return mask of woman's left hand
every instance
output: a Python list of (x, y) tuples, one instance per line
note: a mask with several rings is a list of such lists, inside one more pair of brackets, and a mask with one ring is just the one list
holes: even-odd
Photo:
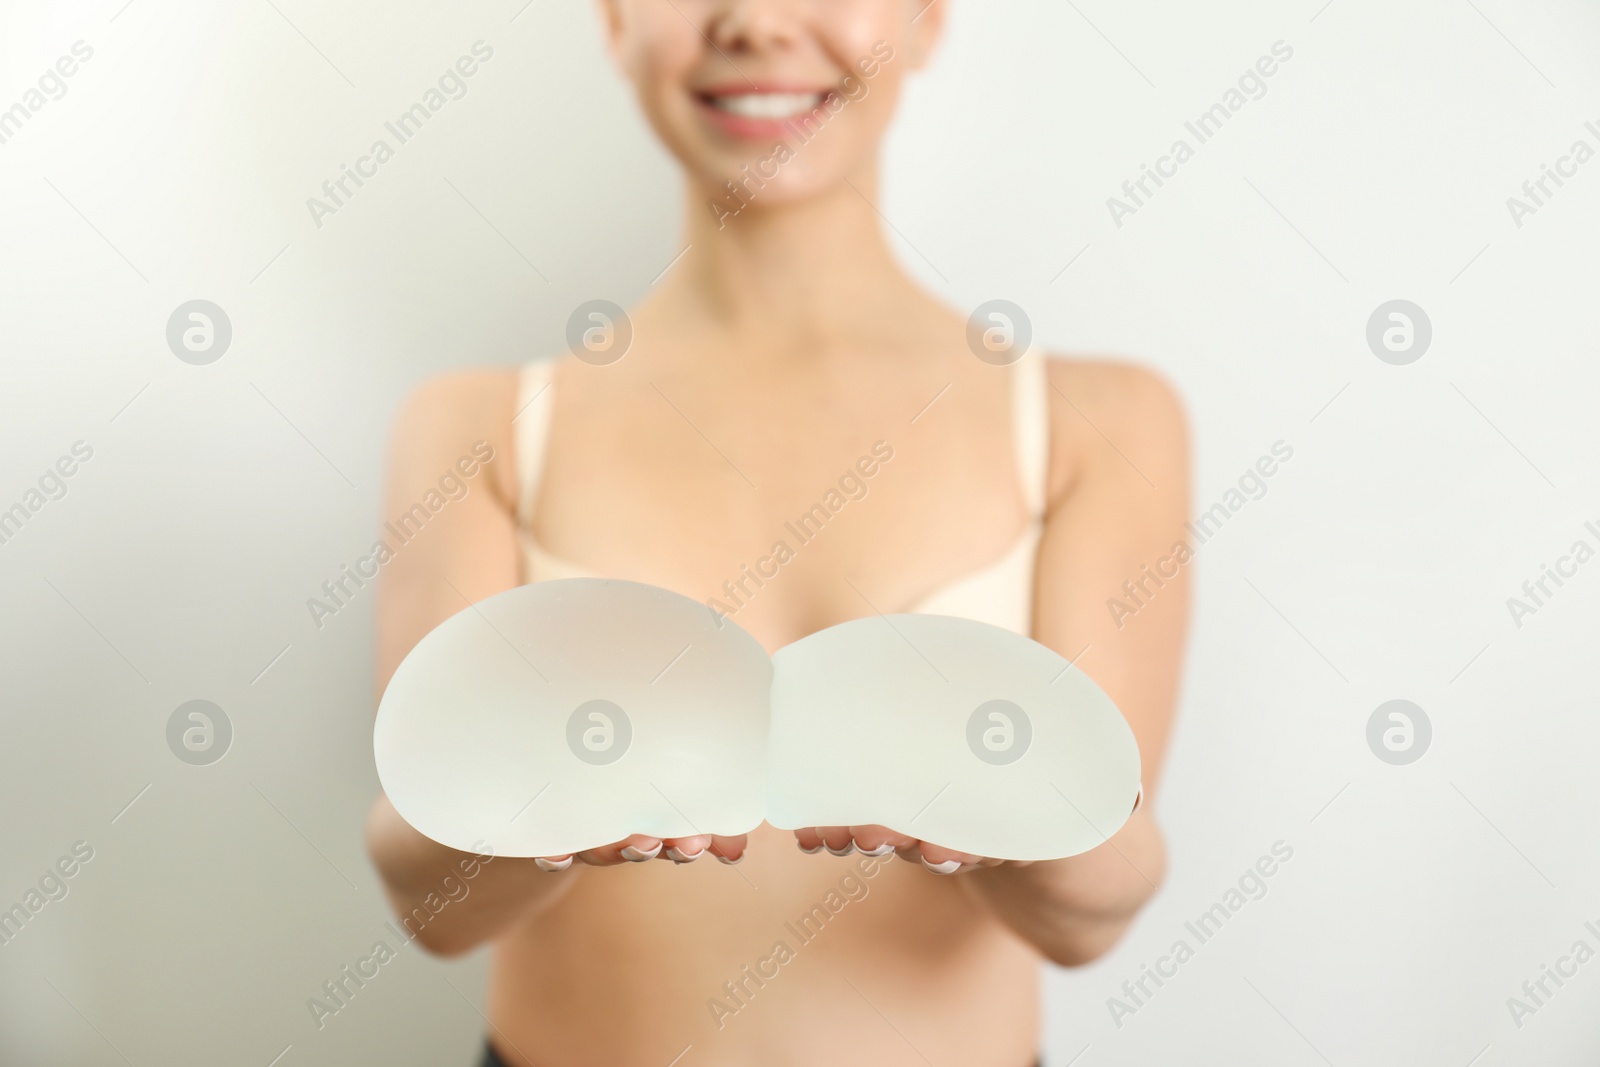
[(834, 856), (847, 856), (856, 851), (870, 857), (883, 857), (892, 852), (905, 860), (919, 862), (934, 874), (947, 875), (1004, 865), (1025, 867), (1032, 861), (1010, 861), (964, 853), (894, 831), (880, 825), (860, 825), (804, 828), (794, 831), (798, 846), (807, 853), (814, 853), (825, 849)]

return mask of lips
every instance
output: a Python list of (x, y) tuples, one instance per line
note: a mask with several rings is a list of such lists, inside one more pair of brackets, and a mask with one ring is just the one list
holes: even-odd
[(695, 97), (703, 114), (724, 132), (740, 138), (763, 138), (788, 134), (795, 120), (812, 113), (826, 102), (833, 89), (810, 89), (782, 88), (742, 85), (697, 92)]

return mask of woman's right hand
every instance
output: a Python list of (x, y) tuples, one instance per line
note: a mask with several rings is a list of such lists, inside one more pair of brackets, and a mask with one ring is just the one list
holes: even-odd
[(747, 843), (747, 835), (727, 836), (705, 835), (665, 839), (641, 835), (633, 835), (621, 841), (572, 854), (535, 858), (534, 863), (541, 870), (553, 873), (568, 869), (576, 862), (591, 866), (602, 867), (660, 859), (680, 864), (692, 862), (709, 854), (725, 864), (736, 864), (742, 860)]
[(421, 917), (415, 940), (429, 951), (442, 956), (455, 956), (488, 941), (560, 900), (579, 880), (572, 877), (552, 877), (552, 873), (572, 869), (577, 864), (604, 867), (659, 858), (684, 864), (709, 854), (728, 864), (741, 860), (747, 843), (746, 835), (727, 837), (704, 835), (668, 839), (639, 835), (572, 855), (537, 858), (498, 856), (455, 850), (427, 838), (401, 817), (385, 794), (380, 794), (369, 811), (366, 833), (370, 855), (396, 915)]

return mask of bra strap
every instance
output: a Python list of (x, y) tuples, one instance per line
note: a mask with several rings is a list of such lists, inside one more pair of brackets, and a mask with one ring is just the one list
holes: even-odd
[(1039, 518), (1044, 515), (1048, 493), (1050, 442), (1050, 388), (1047, 376), (1047, 359), (1042, 351), (1031, 347), (1013, 367), (1013, 418), (1017, 458), (1022, 486), (1030, 513)]
[(526, 528), (531, 520), (543, 473), (550, 427), (551, 400), (554, 360), (542, 359), (526, 363), (520, 373), (512, 430), (515, 453), (515, 468), (519, 489), (517, 514), (520, 526)]

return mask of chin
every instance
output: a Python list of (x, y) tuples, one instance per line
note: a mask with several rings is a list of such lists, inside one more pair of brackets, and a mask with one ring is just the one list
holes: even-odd
[(796, 205), (834, 193), (843, 187), (848, 169), (830, 161), (812, 161), (803, 159), (804, 148), (797, 150), (781, 142), (779, 146), (755, 158), (732, 161), (720, 159), (710, 166), (692, 168), (704, 187), (703, 191), (714, 216), (724, 223), (735, 217)]

